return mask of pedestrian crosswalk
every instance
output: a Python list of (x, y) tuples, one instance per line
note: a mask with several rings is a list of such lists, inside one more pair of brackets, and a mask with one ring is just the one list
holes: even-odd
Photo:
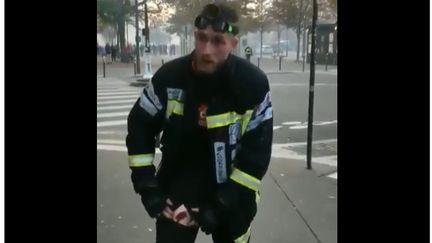
[(125, 132), (127, 121), (127, 117), (132, 107), (138, 98), (142, 90), (142, 87), (135, 87), (129, 86), (123, 81), (113, 79), (111, 80), (103, 80), (98, 82), (97, 91), (97, 127), (106, 129), (111, 128)]

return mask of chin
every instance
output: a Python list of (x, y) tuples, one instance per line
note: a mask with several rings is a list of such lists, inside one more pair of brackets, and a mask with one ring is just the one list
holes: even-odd
[(200, 65), (202, 66), (198, 67), (198, 71), (205, 73), (211, 74), (211, 73), (215, 72), (216, 68), (216, 65)]

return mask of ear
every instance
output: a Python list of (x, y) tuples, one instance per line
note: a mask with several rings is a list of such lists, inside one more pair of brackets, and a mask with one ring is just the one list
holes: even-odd
[(233, 36), (235, 37), (230, 38), (232, 49), (235, 49), (239, 41), (238, 37), (237, 36)]

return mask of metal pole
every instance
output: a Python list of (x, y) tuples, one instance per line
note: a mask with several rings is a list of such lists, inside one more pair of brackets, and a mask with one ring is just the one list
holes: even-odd
[(145, 65), (143, 77), (144, 80), (149, 80), (152, 78), (153, 74), (152, 75), (151, 60), (150, 40), (150, 34), (148, 22), (148, 10), (147, 1), (145, 0), (144, 4), (145, 20), (145, 30), (144, 28), (145, 36), (145, 46), (144, 44), (145, 49), (145, 53), (144, 57), (145, 61)]
[(305, 52), (307, 43), (306, 42), (306, 31), (307, 33), (305, 23), (307, 21), (303, 20), (304, 24), (303, 31), (303, 43), (302, 58), (303, 58), (302, 62), (303, 64), (302, 69), (303, 73), (305, 69)]
[(260, 67), (260, 58), (259, 56), (257, 60), (258, 62), (258, 67)]
[(281, 71), (281, 66), (282, 56), (279, 56), (279, 71)]
[(313, 0), (313, 11), (312, 26), (311, 33), (312, 35), (310, 67), (310, 79), (309, 100), (308, 123), (307, 146), (307, 169), (311, 170), (311, 158), (312, 146), (313, 124), (313, 116), (314, 94), (315, 72), (315, 37), (317, 13), (317, 0)]
[(134, 76), (136, 76), (137, 72), (137, 65), (135, 60), (134, 62)]
[(263, 41), (263, 24), (261, 24), (260, 33), (260, 56), (262, 59), (262, 55)]
[(139, 20), (138, 11), (138, 0), (135, 0), (135, 16), (136, 34), (135, 38), (136, 40), (136, 71), (135, 76), (137, 72), (139, 74), (141, 73), (140, 66), (140, 45), (140, 36), (139, 25), (138, 18)]
[(103, 76), (105, 79), (106, 75), (106, 69), (105, 71), (106, 66), (105, 61), (105, 57), (103, 57)]
[(162, 65), (164, 65), (164, 59), (162, 57), (161, 63), (162, 61)]

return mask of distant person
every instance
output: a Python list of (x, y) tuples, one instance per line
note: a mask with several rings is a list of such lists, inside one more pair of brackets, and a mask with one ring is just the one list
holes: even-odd
[(112, 62), (115, 62), (116, 60), (117, 50), (117, 46), (112, 46), (111, 51), (111, 56)]
[(112, 54), (111, 53), (111, 47), (109, 43), (106, 43), (105, 48), (105, 53), (108, 55)]
[(248, 45), (245, 49), (245, 52), (246, 58), (249, 62), (250, 60), (251, 55), (252, 57), (252, 48), (249, 46)]

